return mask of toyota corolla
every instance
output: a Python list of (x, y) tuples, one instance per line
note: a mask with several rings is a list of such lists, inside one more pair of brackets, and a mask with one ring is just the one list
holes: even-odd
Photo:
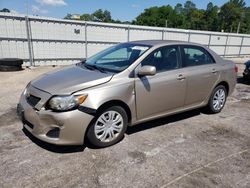
[(212, 113), (218, 113), (223, 109), (228, 95), (234, 90), (236, 82), (236, 68), (233, 62), (224, 60), (214, 52), (206, 47), (198, 44), (176, 41), (148, 40), (146, 41), (137, 41), (118, 44), (100, 52), (80, 63), (66, 67), (58, 71), (43, 75), (29, 83), (22, 93), (18, 107), (18, 112), (24, 123), (24, 128), (37, 138), (46, 142), (59, 145), (76, 145), (83, 144), (87, 140), (92, 144), (98, 147), (105, 147), (117, 143), (124, 135), (128, 126), (132, 126), (153, 119), (205, 106)]

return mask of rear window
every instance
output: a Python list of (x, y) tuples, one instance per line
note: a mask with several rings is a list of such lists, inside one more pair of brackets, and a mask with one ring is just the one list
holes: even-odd
[(183, 46), (183, 58), (182, 56), (183, 61), (183, 65), (184, 67), (195, 66), (210, 64), (216, 63), (212, 57), (204, 48), (193, 46)]

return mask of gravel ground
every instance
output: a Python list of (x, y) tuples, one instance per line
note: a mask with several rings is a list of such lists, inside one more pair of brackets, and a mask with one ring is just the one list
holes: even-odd
[[(74, 146), (60, 147), (46, 144), (26, 134), (21, 130), (23, 126), (16, 116), (16, 107), (21, 91), (30, 80), (43, 73), (56, 69), (51, 67), (40, 67), (32, 70), (28, 69), (18, 72), (0, 72), (0, 104), (0, 187), (121, 187), (213, 187), (250, 187), (250, 85), (240, 78), (235, 91), (229, 98), (224, 109), (221, 113), (214, 115), (203, 114), (200, 110), (196, 110), (156, 120), (129, 128), (123, 140), (114, 146), (103, 149), (95, 149), (83, 146)], [(243, 66), (238, 62), (241, 72)]]

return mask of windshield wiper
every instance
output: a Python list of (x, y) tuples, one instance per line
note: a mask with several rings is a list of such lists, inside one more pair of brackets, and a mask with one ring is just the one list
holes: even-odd
[(99, 66), (87, 64), (85, 62), (84, 66), (89, 69), (92, 70), (97, 70), (103, 73), (107, 73), (104, 69), (104, 68), (99, 67)]
[(86, 67), (87, 69), (94, 70), (96, 69), (91, 65), (85, 63), (84, 65), (83, 63), (84, 67)]

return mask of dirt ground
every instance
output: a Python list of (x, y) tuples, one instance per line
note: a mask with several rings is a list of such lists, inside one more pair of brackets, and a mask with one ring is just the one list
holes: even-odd
[(16, 116), (16, 106), (21, 92), (29, 81), (41, 74), (57, 68), (42, 67), (15, 72), (0, 72), (0, 168), (0, 187), (121, 187), (185, 187), (189, 188), (198, 187), (206, 188), (223, 187), (250, 187), (250, 84), (243, 81), (241, 77), (243, 65), (240, 60), (236, 62), (240, 68), (238, 83), (233, 95), (229, 97), (225, 107), (221, 113), (214, 115), (208, 115), (196, 110), (156, 120), (129, 128), (123, 140), (114, 146), (103, 149), (95, 149), (84, 146), (74, 146), (60, 147), (46, 144), (25, 134), (22, 130), (23, 126)]

